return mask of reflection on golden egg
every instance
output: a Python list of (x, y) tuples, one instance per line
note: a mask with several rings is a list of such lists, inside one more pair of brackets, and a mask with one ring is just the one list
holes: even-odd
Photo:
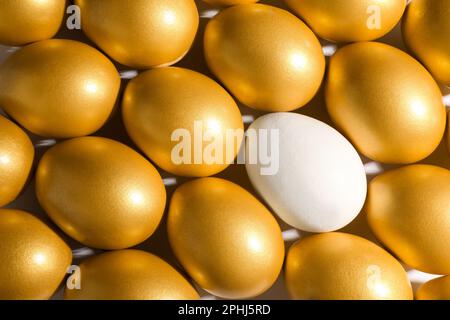
[(215, 174), (225, 169), (235, 159), (243, 138), (243, 124), (240, 112), (232, 97), (217, 83), (204, 75), (187, 69), (169, 67), (147, 71), (131, 81), (126, 88), (123, 101), (123, 115), (126, 128), (133, 141), (161, 168), (176, 175), (187, 176), (207, 176)]
[(413, 0), (410, 4), (405, 15), (403, 26), (403, 36), (407, 45), (413, 52), (424, 64), (430, 71), (434, 75), (437, 80), (450, 87), (450, 25), (449, 21), (450, 11), (450, 1), (446, 0)]
[(62, 23), (65, 11), (66, 0), (46, 0), (42, 1), (30, 0), (4, 0), (0, 2), (0, 44), (18, 46), (37, 41), (45, 40), (53, 37), (59, 29)]
[(257, 2), (260, 0), (202, 0), (205, 2), (212, 5), (223, 6), (228, 6), (244, 4), (248, 4)]
[(406, 7), (406, 0), (300, 0), (285, 0), (289, 7), (305, 21), (319, 37), (332, 41), (339, 42), (354, 42), (374, 40), (383, 36), (393, 29), (400, 20)]
[(450, 238), (450, 171), (436, 166), (426, 165), (410, 165), (383, 173), (372, 180), (369, 186), (368, 200), (366, 206), (368, 221), (371, 228), (379, 240), (392, 252), (405, 263), (418, 270), (435, 274), (450, 274), (450, 252), (449, 248)]
[(39, 163), (36, 176), (36, 191), (39, 202), (52, 220), (64, 231), (74, 239), (90, 247), (105, 249), (123, 249), (139, 244), (148, 238), (156, 229), (162, 217), (165, 206), (166, 197), (165, 188), (158, 172), (145, 158), (130, 148), (118, 142), (109, 139), (97, 137), (82, 137), (60, 143), (48, 150)]
[(158, 257), (145, 251), (133, 250), (122, 250), (104, 253), (87, 259), (80, 264), (80, 272), (75, 280), (80, 282), (80, 289), (74, 288), (73, 289), (65, 288), (65, 294), (64, 298), (67, 300), (190, 300), (199, 298), (198, 294), (188, 281), (177, 271), (167, 263)]
[(418, 291), (416, 293), (416, 300), (450, 300), (450, 276), (444, 276), (429, 281), (419, 287)]
[(83, 32), (113, 59), (125, 65), (138, 68), (147, 68), (173, 64), (180, 60), (188, 52), (195, 38), (199, 22), (199, 16), (194, 0), (169, 0), (159, 1), (137, 0), (130, 1), (116, 0), (76, 0), (75, 2), (81, 10)]
[(168, 234), (171, 245), (178, 259), (189, 274), (203, 289), (219, 297), (236, 299), (254, 297), (268, 290), (278, 277), (284, 258), (284, 245), (279, 225), (269, 211), (252, 195), (240, 186), (222, 179), (214, 178), (202, 178), (184, 184), (176, 190), (171, 200), (168, 219)]
[(17, 210), (0, 209), (0, 255), (1, 259), (0, 268), (0, 300), (35, 300), (49, 299), (57, 289), (64, 277), (72, 259), (72, 254), (70, 249), (60, 237), (44, 223), (29, 213)]
[(360, 237), (348, 234), (335, 232), (309, 236), (295, 243), (288, 251), (286, 263), (286, 284), (293, 299), (335, 300), (411, 300), (413, 296), (412, 288), (405, 271), (399, 262), (387, 252), (373, 243)]
[(364, 42), (348, 45), (340, 49), (331, 59), (325, 95), (328, 110), (332, 119), (337, 126), (352, 142), (361, 153), (370, 158), (379, 162), (399, 164), (412, 163), (423, 159), (432, 153), (440, 143), (445, 130), (445, 109), (439, 87), (427, 70), (411, 57), (402, 51), (382, 43), (370, 42)]
[(118, 94), (120, 83), (120, 77), (114, 66), (102, 53), (87, 45), (77, 41), (53, 39), (31, 44), (16, 52), (5, 61), (0, 67), (0, 105), (7, 113), (28, 130), (38, 135), (56, 138), (66, 138), (87, 135), (97, 131), (108, 119), (115, 103)]
[(204, 42), (206, 60), (210, 69), (238, 100), (250, 107), (261, 110), (270, 111), (290, 111), (303, 106), (313, 98), (321, 84), (325, 68), (325, 61), (321, 46), (318, 40), (311, 30), (299, 19), (287, 11), (271, 6), (260, 4), (251, 4), (231, 7), (224, 10), (212, 19), (206, 27)]
[(28, 136), (24, 131), (11, 121), (0, 115), (0, 207), (8, 204), (14, 200), (22, 190), (29, 176), (33, 161), (34, 155), (34, 148)]

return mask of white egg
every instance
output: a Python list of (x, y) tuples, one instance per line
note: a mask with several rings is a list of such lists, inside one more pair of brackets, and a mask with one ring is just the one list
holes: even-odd
[(250, 127), (247, 133), (246, 146), (246, 164), (247, 172), (253, 185), (277, 215), (288, 224), (301, 230), (312, 232), (327, 232), (339, 229), (350, 223), (360, 212), (365, 201), (367, 190), (367, 182), (363, 164), (356, 150), (339, 132), (321, 121), (295, 113), (272, 113), (258, 118)]

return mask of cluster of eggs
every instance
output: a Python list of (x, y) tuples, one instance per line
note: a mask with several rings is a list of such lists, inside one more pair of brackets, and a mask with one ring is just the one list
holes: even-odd
[[(16, 199), (28, 181), (36, 152), (25, 130), (37, 136), (61, 140), (41, 157), (35, 172), (37, 201), (58, 229), (27, 212), (13, 209), (0, 209), (0, 299), (49, 299), (61, 284), (72, 261), (72, 252), (63, 239), (66, 235), (88, 247), (107, 250), (80, 263), (81, 288), (65, 290), (65, 299), (195, 299), (200, 297), (190, 280), (217, 297), (238, 299), (259, 296), (274, 284), (284, 265), (286, 286), (293, 299), (413, 299), (413, 291), (402, 263), (421, 271), (443, 276), (424, 284), (415, 295), (420, 299), (450, 299), (450, 170), (435, 165), (415, 164), (431, 155), (443, 140), (450, 146), (450, 134), (445, 132), (447, 117), (439, 85), (450, 86), (450, 2), (446, 0), (413, 0), (407, 8), (407, 0), (284, 0), (289, 10), (251, 0), (203, 0), (210, 5), (225, 6), (207, 25), (203, 37), (203, 58), (216, 80), (187, 68), (170, 67), (188, 54), (199, 29), (199, 15), (195, 0), (74, 0), (81, 13), (82, 30), (93, 44), (53, 38), (61, 26), (67, 4), (64, 0), (0, 2), (0, 44), (21, 47), (0, 65), (0, 106), (11, 119), (0, 116), (0, 206), (5, 207)], [(257, 195), (234, 183), (214, 176), (230, 166), (228, 159), (212, 163), (173, 163), (173, 131), (182, 128), (193, 134), (196, 120), (213, 127), (211, 140), (225, 136), (228, 130), (237, 130), (237, 146), (230, 151), (234, 160), (242, 142), (249, 153), (251, 147), (245, 137), (242, 116), (236, 100), (262, 115), (248, 127), (256, 132), (278, 131), (279, 168), (274, 174), (261, 174), (264, 162), (247, 163), (245, 169)], [(132, 248), (147, 240), (160, 225), (166, 206), (166, 188), (157, 168), (190, 180), (177, 188), (168, 203), (167, 236), (181, 268), (177, 269), (153, 254)], [(121, 104), (122, 118), (128, 135), (142, 154), (123, 143), (94, 135), (110, 118), (117, 100)], [(309, 104), (324, 82), (325, 103), (333, 126), (293, 111)], [(411, 53), (374, 41), (386, 34), (403, 18), (403, 37)], [(359, 215), (364, 215), (379, 244), (341, 230)], [(272, 212), (288, 225), (311, 234), (290, 246), (286, 254), (280, 223)], [(397, 167), (376, 177), (368, 184), (361, 156)], [(122, 82), (113, 61), (143, 71), (128, 83), (122, 95), (119, 91)], [(341, 44), (327, 65), (318, 37)], [(370, 28), (366, 22), (372, 8), (382, 21), (378, 27)]]

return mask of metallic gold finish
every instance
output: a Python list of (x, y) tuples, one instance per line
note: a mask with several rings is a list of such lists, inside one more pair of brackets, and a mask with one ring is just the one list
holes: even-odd
[(199, 23), (199, 17), (194, 0), (169, 0), (159, 1), (137, 0), (130, 1), (116, 0), (76, 0), (75, 3), (81, 8), (83, 32), (113, 59), (125, 65), (142, 69), (159, 66), (173, 64), (180, 60), (189, 50), (194, 40)]
[[(123, 115), (126, 128), (133, 141), (160, 167), (167, 171), (177, 175), (186, 176), (207, 176), (215, 174), (223, 170), (233, 161), (237, 154), (243, 138), (243, 126), (241, 114), (236, 104), (230, 95), (219, 85), (214, 81), (199, 73), (185, 69), (171, 67), (151, 70), (141, 74), (130, 82), (125, 92), (123, 102)], [(189, 133), (191, 156), (183, 163), (176, 162), (172, 153), (177, 145), (183, 142), (183, 139), (172, 139), (175, 130), (185, 130)], [(207, 150), (212, 141), (218, 141), (220, 147), (223, 152), (214, 162), (209, 162)], [(228, 130), (239, 130), (234, 140), (227, 139)], [(211, 139), (207, 142), (203, 137), (208, 132)], [(200, 148), (196, 148), (195, 138), (201, 143)], [(196, 130), (201, 123), (203, 130)], [(201, 161), (196, 162), (196, 155)]]
[(431, 72), (438, 81), (450, 87), (450, 25), (448, 21), (450, 14), (450, 1), (446, 0), (413, 0), (410, 4), (405, 15), (403, 26), (403, 36), (406, 44)]
[(45, 224), (34, 216), (24, 211), (4, 209), (0, 209), (0, 255), (1, 259), (0, 268), (0, 300), (34, 300), (49, 299), (57, 289), (64, 278), (72, 259), (71, 251), (64, 241)]
[(14, 200), (19, 194), (23, 188), (27, 180), (33, 163), (34, 153), (34, 148), (28, 136), (24, 131), (11, 121), (0, 115), (0, 207), (8, 204)]
[(123, 249), (139, 244), (148, 238), (156, 229), (163, 215), (166, 197), (165, 188), (158, 172), (146, 159), (130, 148), (118, 142), (109, 139), (97, 137), (82, 137), (63, 142), (58, 144), (45, 153), (38, 166), (36, 177), (36, 191), (39, 202), (53, 221), (64, 231), (74, 239), (90, 247), (105, 249)]
[(450, 110), (447, 115), (448, 119), (447, 120), (447, 148), (450, 154)]
[(358, 150), (366, 156), (379, 162), (399, 164), (412, 163), (423, 159), (434, 151), (442, 139), (445, 129), (446, 115), (439, 87), (429, 73), (414, 59), (399, 49), (384, 44), (373, 42), (364, 42), (348, 45), (339, 50), (331, 59), (325, 95), (328, 111), (335, 124), (351, 140)]
[(251, 4), (231, 7), (224, 10), (211, 20), (206, 27), (204, 42), (206, 60), (210, 69), (238, 100), (253, 108), (268, 111), (290, 111), (303, 106), (313, 98), (321, 84), (325, 68), (325, 61), (319, 41), (310, 29), (299, 19), (285, 10), (262, 4)]
[(66, 0), (2, 0), (0, 3), (0, 43), (5, 45), (18, 46), (27, 44), (32, 42), (44, 40), (51, 38), (57, 33), (62, 23), (65, 12)]
[(416, 293), (416, 300), (450, 300), (450, 276), (445, 276), (443, 277), (437, 278), (427, 282), (420, 287)]
[(400, 20), (406, 7), (406, 0), (300, 0), (285, 0), (288, 6), (305, 21), (318, 36), (324, 39), (337, 42), (356, 42), (373, 40), (383, 36), (393, 29)]
[(325, 233), (307, 237), (297, 242), (289, 249), (286, 262), (286, 283), (291, 296), (295, 299), (334, 300), (413, 300), (412, 288), (405, 271), (399, 262), (387, 252), (380, 247), (369, 241), (360, 237), (343, 233)]
[(120, 77), (114, 66), (105, 56), (95, 49), (80, 42), (68, 40), (46, 40), (26, 46), (11, 56), (0, 66), (0, 106), (12, 117), (31, 132), (41, 136), (57, 138), (67, 138), (88, 135), (98, 130), (106, 121), (110, 115), (116, 100), (120, 85)]
[(223, 6), (228, 6), (245, 4), (249, 4), (254, 3), (260, 1), (258, 0), (202, 0), (205, 2), (212, 5)]
[(369, 186), (369, 192), (366, 206), (368, 222), (375, 235), (385, 245), (399, 258), (405, 263), (418, 270), (435, 274), (450, 274), (450, 252), (449, 248), (450, 238), (450, 171), (439, 167), (428, 165), (411, 165), (383, 173), (372, 180)]
[(145, 251), (133, 250), (121, 250), (101, 254), (88, 259), (84, 261), (80, 264), (80, 270), (81, 290), (65, 288), (65, 300), (190, 300), (199, 298), (198, 294), (195, 290), (183, 276), (170, 265), (158, 257)]
[(220, 297), (236, 299), (253, 297), (258, 295), (270, 288), (277, 278), (283, 263), (284, 253), (284, 245), (280, 228), (273, 216), (260, 202), (244, 189), (237, 185), (226, 180), (215, 178), (202, 178), (184, 184), (176, 190), (171, 200), (168, 218), (168, 234), (171, 245), (177, 257), (192, 278), (205, 290)]

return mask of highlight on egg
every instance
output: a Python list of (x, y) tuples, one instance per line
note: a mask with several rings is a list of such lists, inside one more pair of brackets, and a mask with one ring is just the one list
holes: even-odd
[(166, 196), (165, 188), (161, 177), (152, 164), (131, 148), (113, 140), (97, 137), (82, 137), (62, 142), (49, 149), (40, 160), (36, 175), (36, 193), (39, 203), (53, 221), (66, 233), (79, 242), (90, 247), (110, 250), (127, 248), (139, 244), (151, 236), (161, 221), (165, 206)]
[(450, 276), (442, 276), (444, 277), (439, 277), (431, 280), (421, 285), (418, 289), (416, 293), (416, 300), (450, 300)]

